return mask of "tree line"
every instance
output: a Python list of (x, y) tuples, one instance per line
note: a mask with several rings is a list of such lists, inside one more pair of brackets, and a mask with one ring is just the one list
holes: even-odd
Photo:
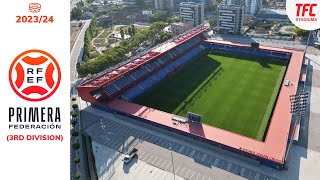
[(71, 20), (80, 20), (82, 17), (84, 5), (84, 2), (82, 1), (80, 1), (76, 3), (76, 7), (74, 7), (71, 11)]
[(86, 60), (90, 59), (90, 53), (92, 49), (92, 45), (91, 44), (92, 38), (97, 36), (97, 22), (96, 18), (92, 18), (92, 19), (89, 26), (85, 32), (84, 41), (84, 46), (82, 60), (86, 61)]

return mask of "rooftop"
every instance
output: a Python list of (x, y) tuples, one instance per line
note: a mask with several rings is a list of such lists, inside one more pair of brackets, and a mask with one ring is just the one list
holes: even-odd
[(184, 5), (195, 6), (202, 5), (204, 4), (192, 2), (181, 2), (180, 5)]
[(261, 9), (259, 12), (259, 14), (274, 15), (283, 15), (283, 16), (287, 15), (287, 14), (286, 10), (280, 9)]

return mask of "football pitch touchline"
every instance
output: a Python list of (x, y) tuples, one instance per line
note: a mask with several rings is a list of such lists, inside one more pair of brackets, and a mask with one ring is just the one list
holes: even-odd
[[(266, 133), (267, 135), (267, 128), (266, 126), (268, 122), (269, 124), (269, 120), (266, 119), (271, 118), (272, 118), (272, 109), (275, 105), (277, 101), (276, 100), (278, 94), (281, 89), (282, 82), (282, 78), (283, 80), (285, 74), (286, 66), (282, 67), (275, 85), (274, 88), (273, 92), (269, 100), (269, 102), (267, 106), (266, 110), (264, 114), (263, 119), (261, 123), (262, 123), (259, 128), (258, 132), (257, 139), (259, 139), (263, 140), (263, 137)], [(262, 131), (262, 128), (266, 130)]]

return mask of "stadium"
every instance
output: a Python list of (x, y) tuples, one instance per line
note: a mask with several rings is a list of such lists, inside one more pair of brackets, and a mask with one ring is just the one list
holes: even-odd
[(127, 61), (93, 76), (81, 83), (77, 88), (79, 95), (83, 100), (91, 103), (93, 107), (112, 113), (116, 113), (196, 139), (242, 155), (257, 160), (262, 164), (279, 169), (284, 168), (290, 136), (294, 134), (290, 111), (290, 96), (297, 93), (299, 83), (305, 81), (305, 75), (300, 72), (304, 63), (303, 58), (305, 52), (289, 49), (251, 46), (207, 39), (203, 33), (209, 28), (202, 26), (186, 32)]

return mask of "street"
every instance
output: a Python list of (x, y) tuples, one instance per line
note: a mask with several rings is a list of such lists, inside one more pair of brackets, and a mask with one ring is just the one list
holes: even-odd
[(71, 85), (73, 85), (76, 81), (77, 83), (78, 77), (76, 67), (76, 65), (78, 61), (82, 57), (78, 57), (83, 53), (81, 53), (84, 45), (84, 37), (86, 29), (89, 27), (91, 20), (83, 20), (84, 24), (82, 29), (79, 34), (75, 42), (73, 47), (72, 48), (70, 56), (70, 75)]

